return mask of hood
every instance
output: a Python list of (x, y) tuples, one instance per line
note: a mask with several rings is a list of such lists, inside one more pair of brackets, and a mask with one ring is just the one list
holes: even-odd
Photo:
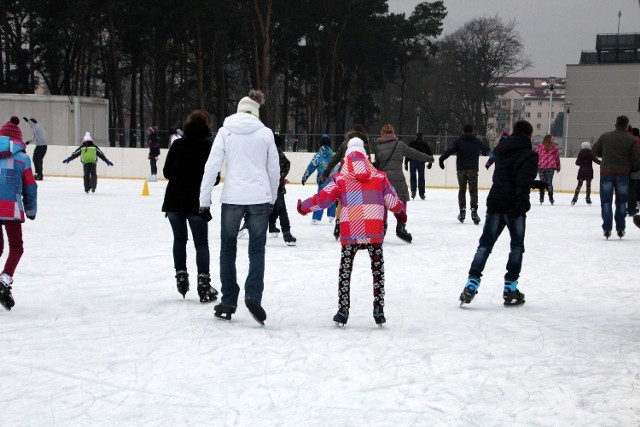
[(7, 136), (0, 136), (0, 158), (4, 158), (9, 157), (14, 154), (21, 151), (25, 151), (26, 146), (23, 142), (19, 140), (13, 139)]
[(251, 134), (264, 127), (264, 124), (256, 117), (251, 114), (243, 113), (236, 113), (229, 116), (224, 120), (223, 127), (232, 133), (237, 134)]
[(380, 144), (398, 140), (397, 136), (395, 134), (389, 133), (391, 134), (386, 134), (379, 136), (376, 140), (376, 142)]
[(326, 146), (320, 146), (318, 153), (322, 156), (330, 158), (333, 157), (334, 153), (332, 149), (330, 147)]
[(366, 182), (370, 181), (373, 175), (378, 172), (368, 159), (361, 152), (354, 152), (346, 156), (343, 163), (340, 173), (346, 178), (362, 182)]
[(532, 146), (531, 141), (527, 136), (519, 134), (512, 134), (509, 138), (505, 140), (498, 146), (496, 148), (498, 155), (508, 155), (513, 152), (518, 150), (527, 149), (532, 150)]

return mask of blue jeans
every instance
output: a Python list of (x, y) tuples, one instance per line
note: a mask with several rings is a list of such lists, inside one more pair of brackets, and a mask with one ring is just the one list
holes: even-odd
[(615, 192), (615, 218), (616, 230), (625, 230), (626, 226), (625, 220), (629, 188), (629, 176), (606, 174), (600, 176), (600, 188), (601, 214), (603, 222), (602, 227), (604, 231), (612, 231), (613, 214), (612, 207), (614, 190)]
[(209, 274), (210, 268), (210, 256), (208, 244), (208, 223), (202, 216), (180, 212), (167, 212), (167, 216), (170, 222), (173, 232), (174, 237), (173, 246), (173, 252), (174, 266), (176, 271), (183, 270), (187, 270), (186, 259), (187, 261), (186, 247), (188, 236), (187, 223), (191, 231), (196, 252), (196, 264), (198, 273), (202, 273)]
[[(333, 202), (327, 209), (327, 216), (333, 218), (336, 216), (337, 202)], [(324, 210), (315, 210), (312, 215), (312, 219), (315, 220), (320, 221), (323, 216)], [(328, 179), (318, 185), (318, 193), (325, 187), (330, 183), (330, 179)]]
[(506, 226), (509, 231), (510, 237), (510, 251), (506, 267), (507, 271), (504, 277), (505, 281), (514, 281), (518, 279), (521, 271), (524, 248), (524, 240), (526, 224), (526, 219), (524, 215), (516, 218), (511, 218), (505, 213), (503, 214), (487, 214), (485, 220), (483, 232), (480, 238), (478, 247), (470, 267), (469, 276), (480, 278), (485, 267), (488, 258), (496, 241)]
[(249, 243), (248, 247), (249, 259), (249, 269), (244, 288), (245, 298), (251, 298), (261, 302), (264, 287), (265, 253), (266, 237), (270, 212), (269, 203), (253, 205), (244, 205), (222, 204), (221, 213), (221, 234), (220, 267), (221, 290), (222, 294), (221, 303), (227, 306), (237, 306), (240, 288), (237, 283), (236, 262), (238, 232), (242, 220), (245, 216), (249, 234)]

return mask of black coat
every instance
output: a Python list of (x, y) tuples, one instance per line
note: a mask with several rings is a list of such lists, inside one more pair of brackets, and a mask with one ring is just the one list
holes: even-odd
[(577, 180), (592, 180), (594, 175), (593, 166), (593, 162), (601, 165), (601, 162), (593, 153), (591, 149), (587, 148), (580, 149), (580, 151), (576, 159), (575, 163), (579, 168), (577, 176)]
[(209, 157), (213, 142), (210, 130), (204, 126), (191, 126), (187, 124), (184, 131), (184, 137), (175, 141), (171, 146), (167, 155), (163, 171), (164, 177), (168, 179), (162, 211), (167, 212), (181, 212), (198, 215), (200, 187), (204, 171), (204, 167)]
[(490, 148), (471, 133), (464, 133), (451, 144), (445, 151), (440, 158), (439, 161), (441, 165), (451, 154), (457, 154), (456, 167), (458, 171), (465, 170), (479, 170), (479, 158), (480, 154), (487, 155), (490, 153)]
[[(433, 156), (433, 153), (429, 145), (424, 140), (420, 139), (415, 139), (409, 143), (409, 147), (417, 150), (428, 155)], [(409, 160), (408, 158), (405, 158), (404, 165), (405, 163), (405, 168), (408, 166)], [(417, 162), (424, 164), (424, 162), (417, 160), (411, 160)]]
[(493, 182), (487, 200), (487, 214), (505, 213), (513, 209), (522, 209), (522, 212), (529, 212), (531, 205), (529, 199), (531, 185), (538, 172), (538, 154), (532, 150), (532, 145), (530, 140), (526, 135), (514, 134), (496, 148), (497, 152), (497, 159), (493, 176)]

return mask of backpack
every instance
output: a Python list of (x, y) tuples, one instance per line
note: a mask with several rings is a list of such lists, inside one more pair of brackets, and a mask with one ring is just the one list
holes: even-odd
[(96, 147), (82, 147), (81, 150), (81, 160), (83, 164), (86, 163), (96, 163), (97, 161), (97, 154)]

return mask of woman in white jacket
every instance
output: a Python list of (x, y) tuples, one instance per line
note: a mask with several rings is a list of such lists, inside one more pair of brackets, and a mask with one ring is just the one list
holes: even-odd
[(279, 158), (272, 131), (259, 120), (259, 105), (264, 102), (264, 96), (261, 91), (252, 90), (247, 97), (242, 98), (238, 104), (237, 113), (227, 117), (216, 135), (205, 169), (200, 191), (200, 211), (209, 210), (211, 205), (211, 194), (217, 175), (225, 164), (224, 183), (220, 199), (221, 205), (221, 244), (220, 255), (221, 303), (214, 307), (216, 317), (229, 320), (236, 309), (240, 289), (237, 283), (236, 270), (237, 235), (242, 219), (246, 214), (249, 233), (249, 271), (245, 283), (245, 303), (251, 314), (262, 325), (267, 316), (261, 305), (264, 284), (265, 254), (266, 236), (271, 206), (275, 203), (280, 176)]

